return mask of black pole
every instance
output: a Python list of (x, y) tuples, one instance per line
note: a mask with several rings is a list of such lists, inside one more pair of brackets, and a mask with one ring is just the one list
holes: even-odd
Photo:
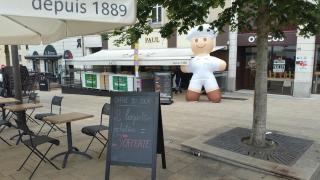
[(14, 86), (14, 90), (15, 98), (20, 101), (21, 104), (22, 102), (22, 92), (21, 77), (19, 61), (18, 54), (18, 46), (16, 45), (12, 45), (11, 48), (12, 63), (13, 67)]
[(10, 56), (9, 47), (8, 45), (5, 45), (5, 54), (6, 62), (6, 66), (11, 66), (10, 60)]

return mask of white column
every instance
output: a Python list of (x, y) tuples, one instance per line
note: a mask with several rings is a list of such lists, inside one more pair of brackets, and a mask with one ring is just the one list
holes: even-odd
[(312, 84), (313, 71), (315, 50), (315, 36), (309, 37), (311, 38), (306, 38), (299, 36), (298, 35), (297, 42), (296, 62), (295, 69), (294, 90), (293, 95), (296, 97), (306, 98), (310, 97), (311, 94)]
[(238, 31), (234, 31), (233, 33), (230, 29), (229, 36), (229, 55), (228, 72), (228, 81), (227, 90), (232, 92), (236, 90), (236, 81), (237, 63), (237, 41)]
[(44, 60), (40, 60), (40, 72), (45, 73), (45, 67)]

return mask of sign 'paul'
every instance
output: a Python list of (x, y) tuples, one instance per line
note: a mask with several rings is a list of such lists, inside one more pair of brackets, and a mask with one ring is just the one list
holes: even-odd
[(202, 87), (205, 88), (208, 99), (214, 103), (219, 103), (221, 100), (221, 92), (220, 90), (213, 72), (220, 71), (224, 71), (226, 67), (226, 62), (222, 60), (215, 57), (210, 56), (210, 54), (214, 48), (216, 44), (216, 39), (217, 33), (212, 30), (208, 24), (203, 24), (201, 29), (197, 26), (189, 31), (187, 38), (191, 43), (191, 47), (195, 57), (191, 59), (189, 65), (185, 66), (181, 66), (181, 70), (186, 73), (193, 73), (193, 75), (189, 85), (188, 90), (186, 97), (186, 101), (198, 101), (201, 93)]

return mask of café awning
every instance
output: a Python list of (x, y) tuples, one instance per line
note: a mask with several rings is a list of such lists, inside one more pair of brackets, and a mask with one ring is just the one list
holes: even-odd
[(32, 55), (28, 56), (25, 56), (25, 59), (30, 60), (57, 60), (62, 59), (63, 56), (61, 55)]
[[(190, 48), (169, 48), (165, 49), (145, 49), (139, 50), (139, 65), (144, 66), (170, 66), (183, 65), (187, 65), (193, 54)], [(112, 65), (133, 66), (134, 64), (133, 50), (101, 50), (99, 52), (82, 57), (71, 60), (66, 60), (66, 63), (72, 65)], [(226, 49), (226, 46), (218, 46), (213, 50), (215, 51), (223, 49)]]
[(136, 19), (136, 0), (97, 0), (93, 1), (85, 0), (19, 0), (0, 0), (0, 22), (1, 26), (0, 31), (0, 44), (12, 45), (25, 44), (45, 44), (59, 40), (68, 37), (79, 36), (93, 34), (114, 29), (135, 23)]

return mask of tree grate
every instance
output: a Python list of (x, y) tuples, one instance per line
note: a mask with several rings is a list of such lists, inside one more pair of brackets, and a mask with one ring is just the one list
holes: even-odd
[(242, 142), (243, 139), (250, 136), (251, 130), (243, 128), (238, 127), (219, 135), (205, 142), (206, 144), (234, 152), (260, 159), (268, 161), (282, 164), (286, 165), (291, 166), (302, 156), (304, 152), (308, 150), (313, 143), (313, 141), (294, 137), (287, 136), (275, 133), (267, 134), (266, 138), (275, 142), (277, 146), (270, 148), (262, 148), (250, 146)]

